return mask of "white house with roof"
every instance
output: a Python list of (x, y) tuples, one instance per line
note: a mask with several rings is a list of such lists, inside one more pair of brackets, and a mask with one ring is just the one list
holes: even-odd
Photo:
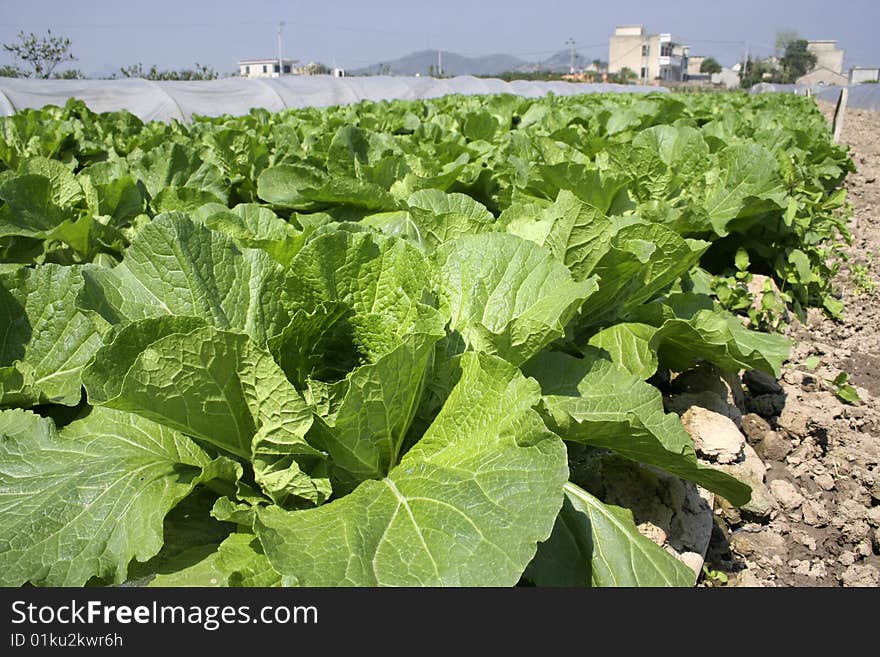
[(238, 61), (239, 67), (239, 76), (249, 78), (274, 77), (292, 74), (297, 63), (297, 60), (289, 59), (282, 59), (280, 65), (278, 57), (269, 59), (246, 59)]

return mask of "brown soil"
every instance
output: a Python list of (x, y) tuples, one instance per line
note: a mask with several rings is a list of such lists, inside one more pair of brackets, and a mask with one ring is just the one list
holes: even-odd
[[(743, 417), (743, 430), (767, 467), (765, 481), (777, 506), (767, 517), (757, 518), (745, 512), (716, 506), (715, 525), (706, 560), (708, 569), (726, 574), (728, 586), (880, 586), (880, 401), (880, 113), (851, 109), (847, 113), (841, 140), (848, 145), (859, 172), (850, 175), (846, 184), (854, 211), (851, 227), (853, 240), (847, 251), (848, 259), (835, 281), (846, 307), (842, 321), (835, 322), (812, 310), (804, 324), (795, 320), (787, 332), (796, 343), (781, 380), (782, 390), (770, 404), (746, 399), (746, 409), (756, 411)], [(847, 372), (863, 401), (855, 406), (840, 401), (829, 382), (842, 371)], [(720, 585), (726, 576), (714, 574), (701, 580), (704, 585)], [(810, 356), (819, 356), (820, 365), (811, 371), (804, 363)], [(833, 107), (820, 105), (827, 117), (833, 113)]]

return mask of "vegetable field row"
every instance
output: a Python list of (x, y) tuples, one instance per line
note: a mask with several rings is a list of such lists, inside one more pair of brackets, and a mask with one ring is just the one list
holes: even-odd
[[(6, 586), (136, 582), (154, 585), (572, 585), (693, 585), (695, 573), (639, 533), (628, 510), (603, 502), (590, 471), (590, 454), (615, 453), (622, 461), (666, 470), (741, 505), (749, 500), (748, 486), (697, 461), (692, 441), (676, 415), (663, 412), (662, 382), (704, 360), (726, 371), (757, 369), (776, 375), (789, 350), (785, 338), (744, 327), (772, 328), (783, 310), (819, 306), (833, 315), (842, 310), (830, 287), (836, 245), (848, 238), (843, 180), (852, 164), (809, 99), (793, 96), (698, 95), (596, 96), (562, 98), (458, 97), (197, 120), (191, 125), (143, 123), (129, 113), (93, 114), (81, 102), (18, 113), (0, 122), (0, 583)], [(755, 280), (767, 281), (756, 299), (747, 288)]]

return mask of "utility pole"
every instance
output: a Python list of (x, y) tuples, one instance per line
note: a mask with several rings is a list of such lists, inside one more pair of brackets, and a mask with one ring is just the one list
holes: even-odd
[(442, 78), (443, 76), (442, 61), (442, 50), (438, 49), (438, 77)]
[(278, 25), (277, 35), (278, 57), (278, 75), (280, 78), (283, 74), (282, 47), (282, 30), (285, 25), (285, 21), (280, 21)]
[(574, 66), (575, 58), (575, 51), (574, 53), (575, 41), (571, 36), (565, 43), (569, 46), (570, 54), (570, 74), (574, 75), (575, 71), (575, 64)]

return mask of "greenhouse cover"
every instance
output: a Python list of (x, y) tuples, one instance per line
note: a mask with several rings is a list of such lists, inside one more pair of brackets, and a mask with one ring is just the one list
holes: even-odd
[(277, 112), (286, 108), (319, 107), (356, 103), (365, 100), (411, 100), (433, 98), (454, 94), (472, 95), (510, 93), (526, 97), (540, 97), (551, 93), (561, 96), (606, 92), (647, 93), (669, 91), (659, 87), (607, 84), (525, 81), (506, 82), (498, 79), (463, 76), (447, 78), (377, 76), (340, 78), (323, 76), (293, 76), (265, 79), (230, 78), (210, 81), (151, 81), (139, 78), (112, 80), (41, 80), (0, 78), (0, 116), (10, 115), (17, 110), (52, 105), (62, 106), (70, 98), (82, 99), (94, 112), (128, 110), (144, 121), (158, 120), (168, 122), (175, 119), (187, 122), (194, 116), (245, 115), (252, 108), (262, 108)]

